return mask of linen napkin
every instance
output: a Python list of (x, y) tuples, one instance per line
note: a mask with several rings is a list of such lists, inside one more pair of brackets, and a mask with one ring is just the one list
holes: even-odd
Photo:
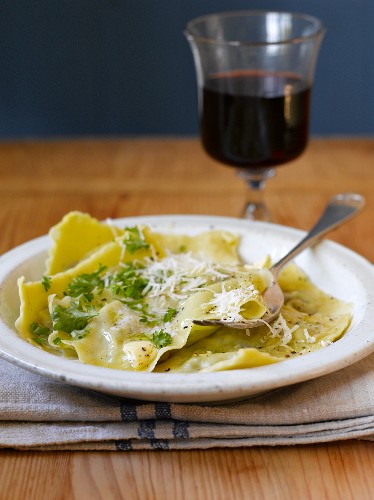
[(0, 447), (33, 450), (95, 450), (204, 449), (216, 447), (245, 447), (259, 445), (276, 445), (307, 444), (349, 439), (365, 439), (374, 440), (374, 354), (351, 366), (326, 376), (258, 396), (243, 402), (220, 405), (157, 403), (146, 403), (110, 397), (68, 385), (28, 372), (0, 359)]

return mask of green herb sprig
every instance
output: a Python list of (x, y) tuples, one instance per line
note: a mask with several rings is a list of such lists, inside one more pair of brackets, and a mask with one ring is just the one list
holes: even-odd
[(123, 241), (126, 246), (126, 250), (131, 254), (132, 254), (141, 249), (149, 249), (150, 245), (146, 242), (142, 236), (138, 227), (134, 226), (135, 227), (126, 227), (124, 231), (127, 231), (127, 237)]
[(110, 288), (113, 294), (117, 297), (131, 299), (137, 301), (144, 299), (143, 292), (149, 281), (141, 277), (140, 272), (141, 267), (136, 267), (134, 264), (130, 263), (125, 265), (123, 269), (114, 274), (110, 280)]
[(98, 315), (98, 313), (92, 305), (83, 306), (80, 302), (72, 302), (70, 307), (66, 307), (59, 305), (53, 307), (51, 316), (53, 323), (53, 329), (56, 330), (72, 334), (71, 332), (83, 330), (91, 319)]
[(46, 292), (50, 289), (51, 285), (51, 277), (47, 276), (43, 276), (41, 281), (44, 288)]
[(177, 312), (177, 310), (173, 308), (168, 308), (167, 312), (164, 314), (163, 318), (163, 322), (166, 323), (172, 321), (172, 319), (176, 316)]
[(170, 334), (169, 334), (162, 329), (158, 331), (153, 333), (152, 337), (152, 341), (156, 348), (160, 349), (169, 345), (172, 343), (172, 338)]
[(86, 273), (74, 277), (66, 289), (64, 294), (75, 298), (83, 296), (87, 302), (91, 302), (94, 296), (95, 288), (98, 293), (101, 293), (104, 288), (105, 283), (100, 275), (106, 270), (106, 266), (100, 265), (98, 270), (95, 272), (90, 274)]
[(49, 328), (41, 325), (36, 322), (32, 322), (29, 328), (30, 332), (32, 335), (32, 340), (36, 343), (41, 346), (46, 345), (48, 341), (48, 336), (49, 336), (51, 332)]

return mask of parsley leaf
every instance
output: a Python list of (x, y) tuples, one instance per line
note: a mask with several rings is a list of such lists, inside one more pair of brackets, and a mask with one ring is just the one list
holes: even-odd
[(90, 319), (98, 315), (98, 313), (93, 306), (89, 305), (85, 307), (78, 302), (72, 302), (70, 308), (59, 305), (54, 306), (51, 314), (54, 330), (63, 331), (70, 334), (76, 330), (83, 330), (87, 325)]
[(159, 330), (159, 331), (153, 333), (152, 337), (152, 341), (156, 348), (160, 349), (171, 344), (172, 342), (172, 336), (163, 330)]
[(163, 317), (163, 322), (169, 322), (174, 318), (177, 313), (177, 310), (173, 308), (168, 308), (168, 309), (164, 316)]
[(51, 285), (51, 277), (45, 276), (43, 276), (42, 279), (42, 284), (46, 292), (50, 289)]
[(139, 318), (139, 322), (145, 324), (149, 326), (155, 326), (159, 323), (158, 322), (155, 318), (155, 315), (151, 314), (145, 315), (147, 314), (144, 314)]
[(124, 238), (124, 243), (126, 247), (130, 254), (132, 254), (141, 249), (149, 249), (150, 246), (143, 238), (138, 227), (126, 227), (125, 230), (128, 234), (128, 238)]
[(41, 346), (46, 344), (48, 339), (49, 334), (51, 333), (49, 328), (38, 324), (37, 322), (33, 322), (29, 327), (30, 333), (34, 334), (33, 335), (32, 340)]
[(99, 266), (99, 268), (96, 272), (89, 274), (87, 273), (74, 277), (68, 286), (64, 293), (72, 297), (78, 297), (82, 295), (88, 302), (91, 302), (93, 298), (93, 293), (96, 288), (99, 293), (104, 289), (104, 280), (99, 276), (106, 268), (106, 266)]
[(127, 298), (135, 300), (141, 300), (143, 297), (143, 291), (147, 285), (148, 281), (140, 276), (139, 268), (130, 263), (125, 266), (122, 270), (117, 272), (111, 279), (110, 287), (112, 291), (115, 295), (123, 298)]

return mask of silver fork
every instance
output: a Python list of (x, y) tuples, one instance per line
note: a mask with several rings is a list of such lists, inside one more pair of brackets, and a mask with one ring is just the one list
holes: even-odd
[(359, 194), (352, 193), (336, 194), (331, 198), (319, 220), (302, 240), (283, 257), (270, 268), (273, 278), (271, 284), (262, 295), (267, 311), (262, 318), (239, 321), (232, 321), (223, 319), (199, 320), (193, 320), (193, 324), (204, 326), (223, 326), (240, 329), (248, 329), (257, 327), (269, 322), (276, 318), (279, 314), (284, 302), (284, 295), (278, 283), (278, 276), (281, 269), (294, 258), (305, 249), (318, 243), (324, 235), (346, 222), (359, 213), (365, 205), (365, 198)]

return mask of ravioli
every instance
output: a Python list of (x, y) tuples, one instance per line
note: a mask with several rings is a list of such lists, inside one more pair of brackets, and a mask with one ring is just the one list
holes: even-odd
[(46, 263), (46, 275), (50, 275), (62, 272), (74, 266), (85, 257), (88, 253), (102, 245), (111, 241), (117, 236), (123, 233), (121, 229), (113, 225), (102, 223), (86, 214), (75, 211), (69, 213), (55, 226), (50, 230), (49, 234), (52, 242), (50, 255)]
[[(265, 325), (248, 331), (222, 327), (202, 341), (197, 342), (187, 348), (175, 352), (165, 361), (156, 367), (156, 371), (177, 371), (181, 372), (206, 371), (213, 371), (252, 367), (269, 364), (315, 351), (327, 346), (340, 338), (350, 324), (351, 318), (351, 306), (342, 302), (326, 294), (313, 285), (304, 273), (292, 263), (281, 274), (279, 281), (285, 292), (285, 303), (277, 320), (273, 321), (271, 325)], [(294, 290), (302, 282), (302, 293)]]
[(215, 319), (236, 320), (262, 318), (267, 310), (261, 296), (271, 282), (268, 257), (252, 266), (241, 261), (238, 251), (240, 237), (226, 231), (212, 230), (194, 236), (154, 232), (144, 225), (121, 228), (98, 221), (87, 214), (72, 212), (50, 231), (52, 242), (44, 276), (39, 281), (27, 282), (22, 276), (18, 281), (20, 300), (20, 315), (15, 325), (22, 337), (35, 346), (60, 356), (77, 358), (83, 363), (129, 371), (183, 372), (203, 372), (249, 368), (274, 363), (325, 347), (343, 335), (351, 322), (351, 306), (320, 291), (296, 265), (289, 265), (281, 274), (279, 281), (285, 295), (285, 303), (278, 318), (273, 322), (251, 330), (237, 330), (225, 327), (195, 325), (192, 319)]

